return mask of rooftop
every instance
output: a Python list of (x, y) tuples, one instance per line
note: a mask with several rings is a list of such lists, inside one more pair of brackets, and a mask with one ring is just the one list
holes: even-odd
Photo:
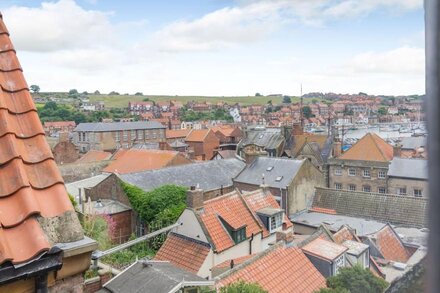
[(369, 246), (363, 243), (357, 241), (347, 240), (342, 243), (342, 247), (343, 246), (349, 249), (348, 250), (347, 253), (358, 256), (359, 255), (365, 251), (369, 249)]
[(79, 196), (79, 191), (81, 188), (82, 195), (84, 198), (84, 189), (93, 187), (97, 185), (107, 178), (111, 174), (101, 174), (96, 176), (66, 184), (66, 188), (68, 193), (75, 197), (75, 198), (78, 202)]
[(425, 147), (427, 138), (425, 137), (403, 137), (405, 138), (401, 138), (400, 142), (399, 142), (402, 147), (402, 149), (415, 150), (420, 147)]
[(348, 250), (348, 248), (339, 244), (332, 242), (319, 238), (318, 238), (302, 247), (304, 253), (325, 259), (331, 261), (335, 260), (337, 258), (341, 255)]
[(350, 160), (372, 161), (387, 162), (393, 159), (393, 147), (376, 134), (374, 133), (368, 133), (358, 141), (348, 150), (338, 157), (339, 159)]
[(115, 131), (132, 130), (155, 129), (163, 129), (167, 128), (160, 123), (155, 121), (138, 121), (134, 122), (112, 122), (106, 123), (102, 122), (94, 123), (80, 123), (73, 131), (80, 132), (102, 132)]
[(276, 148), (285, 140), (282, 134), (280, 129), (270, 128), (265, 129), (256, 129), (250, 130), (245, 133), (243, 137), (239, 144), (242, 146), (253, 144), (263, 147), (267, 149), (272, 149)]
[(94, 162), (106, 160), (110, 159), (112, 155), (112, 153), (103, 151), (93, 150), (89, 150), (89, 151), (82, 156), (82, 157), (75, 161), (77, 162), (74, 163), (81, 163)]
[(209, 129), (204, 129), (196, 130), (194, 129), (186, 136), (185, 141), (194, 142), (200, 142), (204, 141), (205, 137), (212, 131)]
[(402, 241), (398, 235), (390, 225), (386, 225), (380, 230), (370, 236), (385, 259), (399, 262), (406, 263), (411, 255), (407, 248), (404, 246)]
[(428, 161), (424, 159), (416, 159), (404, 158), (394, 157), (389, 167), (388, 176), (391, 177), (406, 178), (411, 179), (428, 180)]

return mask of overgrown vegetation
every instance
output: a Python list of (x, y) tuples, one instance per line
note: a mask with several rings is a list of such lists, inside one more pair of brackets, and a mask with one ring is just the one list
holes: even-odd
[(211, 120), (225, 120), (231, 122), (233, 121), (233, 119), (227, 111), (223, 109), (217, 109), (207, 112), (199, 112), (187, 109), (188, 108), (183, 108), (180, 110), (180, 114), (181, 120), (186, 121), (190, 121)]
[(353, 267), (341, 268), (337, 275), (327, 279), (327, 284), (328, 288), (322, 289), (317, 292), (319, 293), (378, 293), (382, 292), (387, 288), (388, 284), (385, 280), (376, 276), (368, 269), (364, 269), (358, 265)]
[(239, 281), (230, 284), (227, 286), (223, 287), (220, 289), (220, 293), (266, 293), (269, 292), (265, 290), (257, 283), (248, 283), (243, 281)]

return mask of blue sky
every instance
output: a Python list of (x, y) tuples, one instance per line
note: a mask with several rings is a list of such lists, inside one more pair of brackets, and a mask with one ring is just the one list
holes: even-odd
[(128, 93), (140, 91), (146, 94), (197, 95), (252, 95), (258, 92), (265, 94), (277, 93), (299, 95), (301, 82), (305, 93), (314, 91), (345, 93), (367, 92), (373, 94), (424, 94), (424, 14), (421, 0), (181, 0), (152, 1), (66, 0), (52, 1), (2, 0), (0, 6), (29, 84), (37, 84), (45, 91), (65, 91), (75, 87), (79, 90)]

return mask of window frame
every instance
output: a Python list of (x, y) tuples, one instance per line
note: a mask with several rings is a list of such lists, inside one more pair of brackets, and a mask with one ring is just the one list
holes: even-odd
[[(378, 170), (378, 179), (386, 179), (386, 177), (387, 175), (385, 170)], [(383, 176), (380, 175), (383, 174)]]
[[(366, 192), (370, 193), (371, 191), (371, 186), (369, 185), (363, 185), (362, 187), (362, 191), (365, 192)], [(367, 188), (368, 190), (369, 191), (366, 190)]]
[[(414, 188), (413, 191), (413, 196), (416, 197), (423, 197), (423, 190), (420, 188)], [(416, 195), (416, 191), (420, 191), (420, 194), (418, 195)]]
[[(363, 178), (371, 178), (371, 170), (369, 169), (363, 169), (362, 176), (363, 174)], [(368, 173), (368, 176), (366, 176), (366, 173)]]
[[(378, 187), (378, 193), (382, 194), (386, 194), (386, 187)], [(380, 191), (383, 190), (383, 192)]]
[(342, 168), (338, 167), (334, 169), (334, 175), (337, 176), (342, 176)]
[[(356, 191), (357, 187), (355, 184), (349, 184), (348, 188), (349, 186), (348, 190), (351, 191)], [(352, 188), (353, 187), (355, 188)]]
[(342, 190), (342, 183), (337, 182), (335, 183), (334, 184), (334, 189), (338, 190)]
[[(349, 176), (353, 177), (357, 175), (356, 169), (354, 168), (349, 168), (348, 171), (348, 176)], [(351, 173), (351, 171), (354, 171), (354, 174)]]

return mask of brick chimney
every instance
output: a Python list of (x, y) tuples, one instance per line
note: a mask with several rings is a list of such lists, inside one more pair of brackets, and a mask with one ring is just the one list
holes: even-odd
[(397, 144), (393, 146), (393, 157), (401, 157), (401, 150), (402, 146), (398, 143)]
[(191, 208), (195, 210), (202, 208), (204, 203), (204, 194), (202, 189), (197, 189), (195, 186), (191, 186), (189, 190), (187, 191), (186, 202), (188, 208)]
[(342, 145), (340, 141), (338, 140), (339, 141), (335, 141), (333, 145), (333, 157), (339, 157), (342, 153)]

